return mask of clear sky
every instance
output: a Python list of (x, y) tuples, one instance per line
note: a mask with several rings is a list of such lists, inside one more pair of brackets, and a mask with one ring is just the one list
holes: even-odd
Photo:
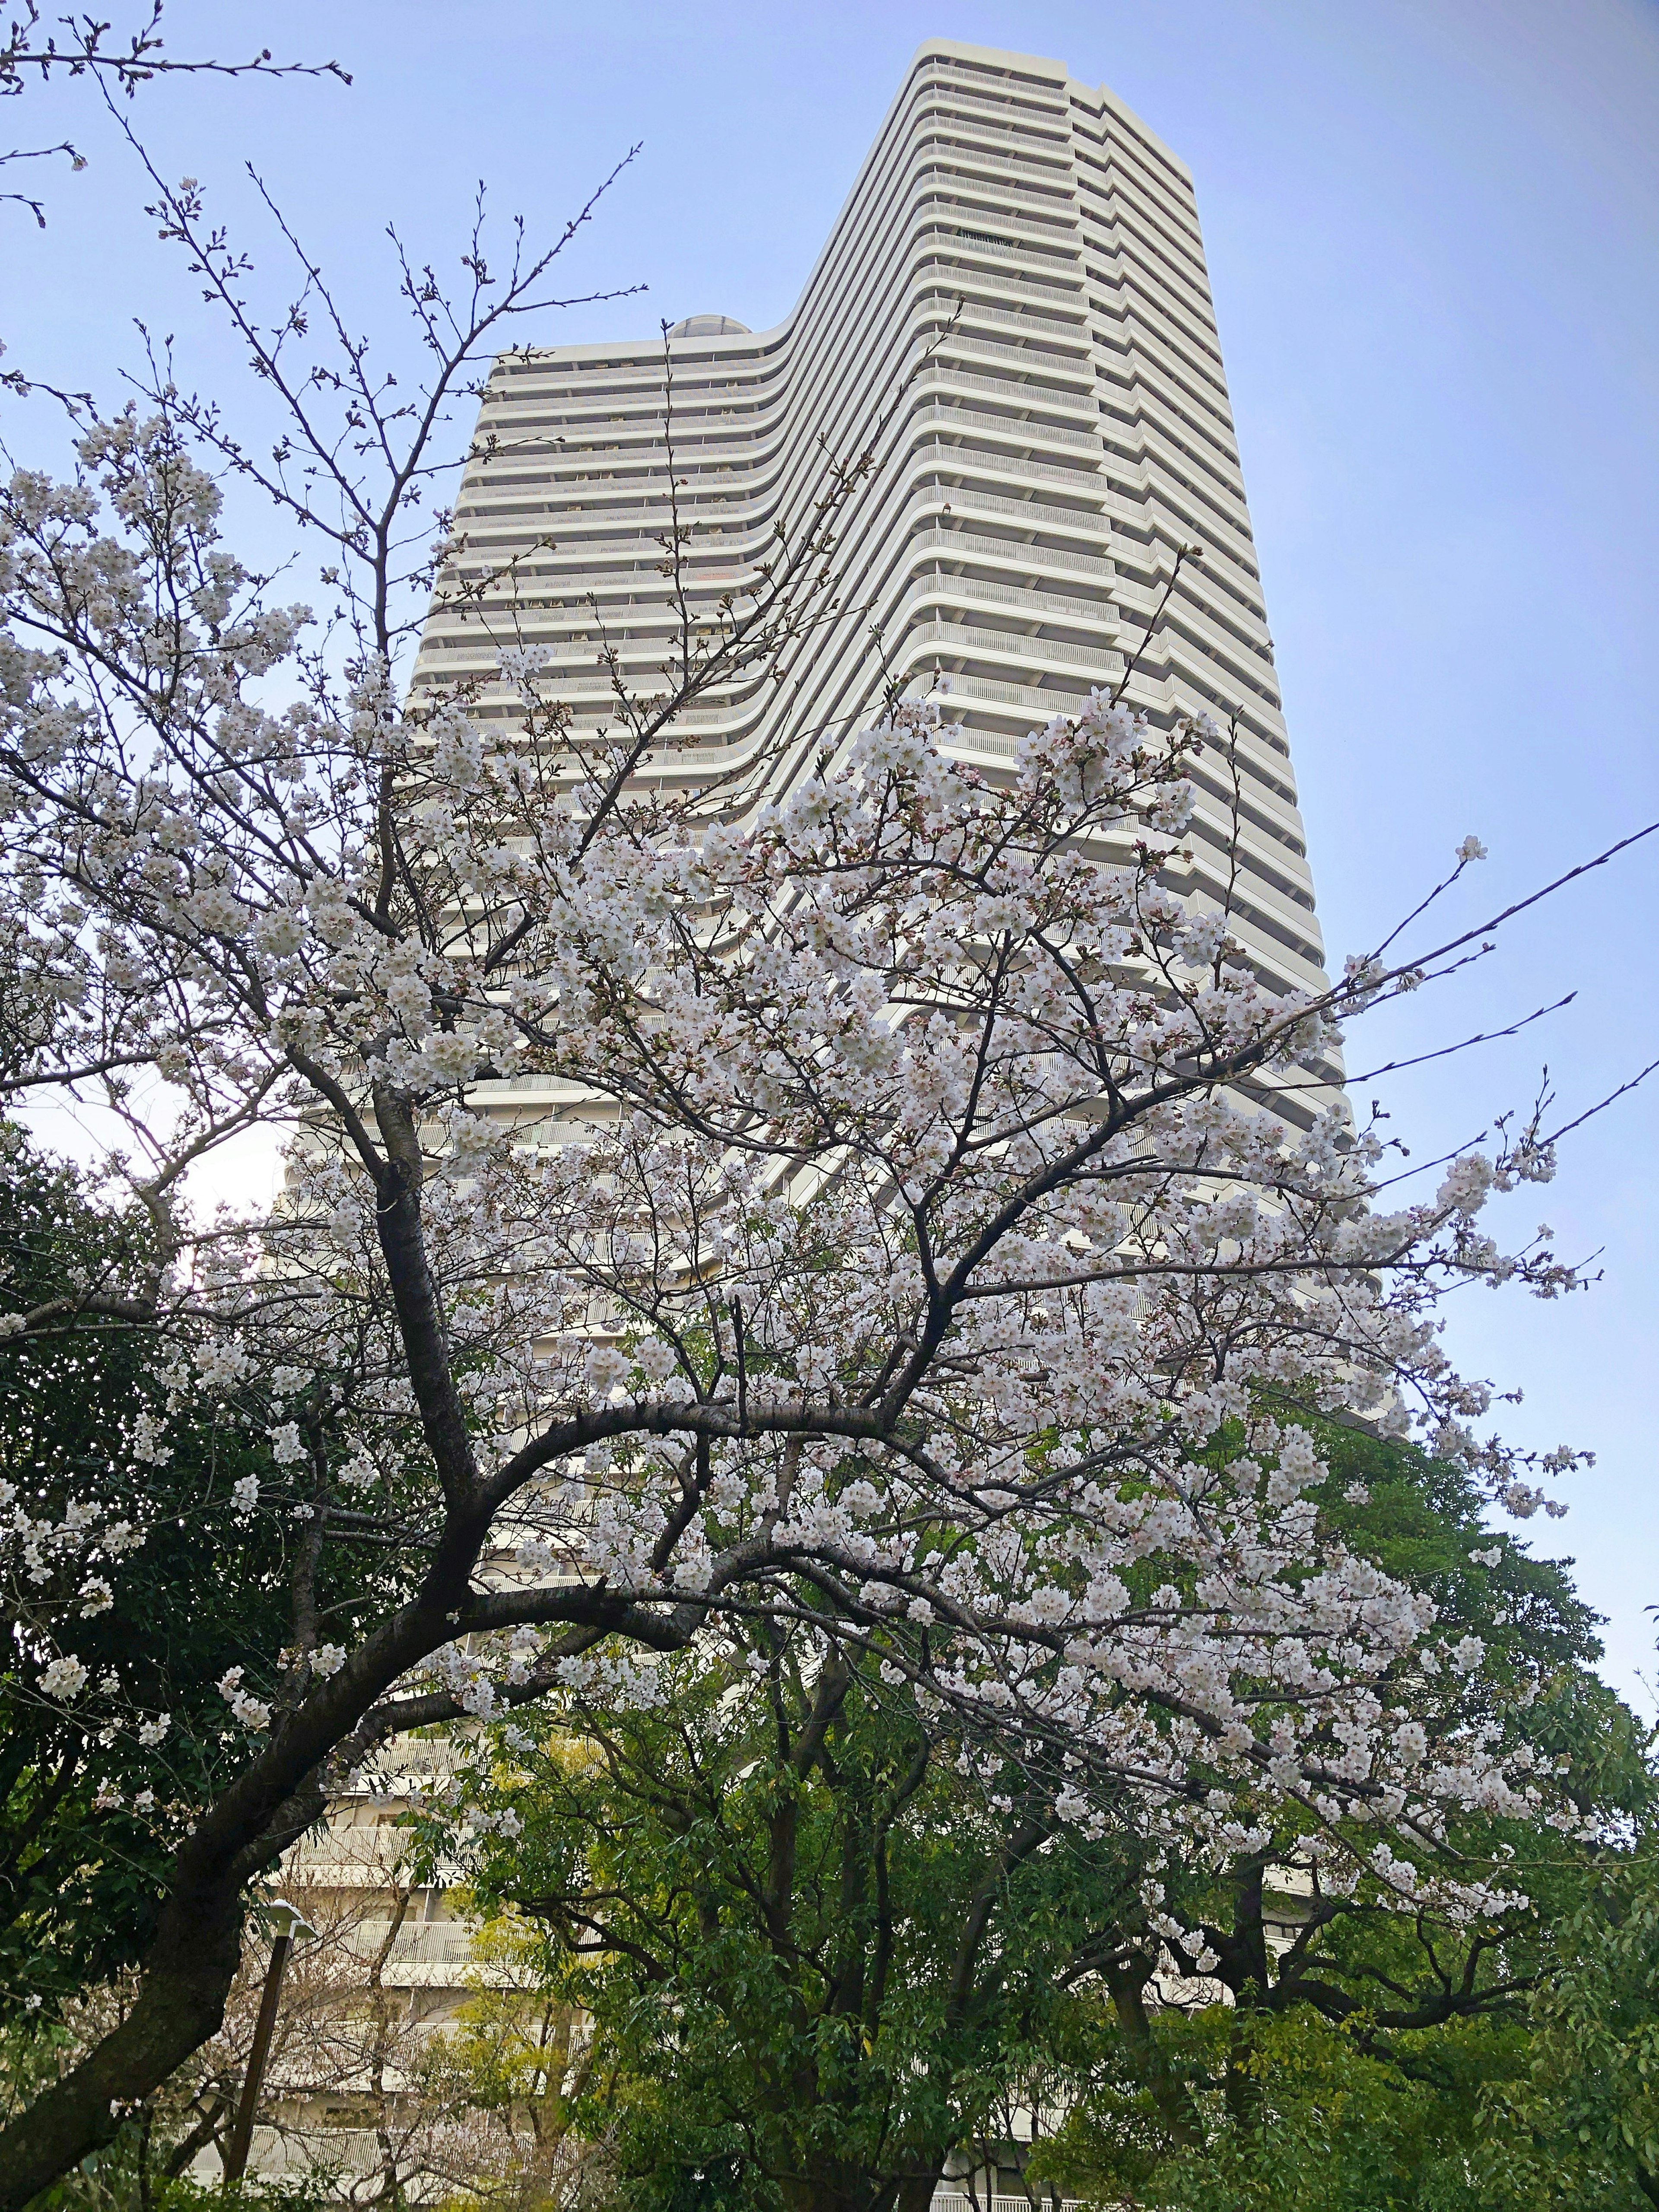
[[(1194, 169), (1327, 941), (1336, 958), (1384, 933), (1473, 830), (1492, 853), (1458, 915), (1472, 922), (1659, 814), (1659, 9), (1650, 0), (495, 0), (465, 7), (425, 0), (171, 0), (171, 50), (339, 58), (355, 83), (155, 87), (132, 111), (166, 173), (197, 175), (262, 253), (240, 167), (253, 160), (372, 333), (386, 328), (383, 224), (393, 217), (419, 258), (453, 271), (475, 182), (539, 232), (561, 222), (635, 141), (642, 149), (570, 259), (571, 291), (647, 285), (644, 296), (548, 317), (538, 338), (635, 336), (690, 311), (720, 310), (762, 329), (793, 301), (917, 43), (942, 34), (1061, 58), (1080, 79), (1109, 82)], [(1545, 1212), (1567, 1255), (1600, 1253), (1600, 1285), (1561, 1306), (1472, 1291), (1448, 1324), (1459, 1361), (1526, 1394), (1503, 1418), (1515, 1437), (1594, 1449), (1597, 1468), (1565, 1484), (1571, 1516), (1529, 1531), (1538, 1548), (1577, 1556), (1581, 1588), (1608, 1618), (1608, 1673), (1645, 1705), (1659, 1583), (1654, 1402), (1659, 1362), (1659, 1085), (1620, 1103), (1569, 1140), (1556, 1185), (1512, 1202), (1511, 1226)], [(1570, 1117), (1659, 1054), (1659, 839), (1536, 913), (1455, 991), (1420, 995), (1349, 1054), (1355, 1070), (1498, 1025), (1575, 989), (1574, 1005), (1521, 1037), (1389, 1082), (1395, 1131), (1425, 1159), (1529, 1097), (1545, 1060)], [(83, 174), (44, 174), (50, 228), (0, 210), (0, 328), (11, 368), (108, 392), (139, 319), (176, 338), (189, 382), (232, 390), (237, 366), (143, 209), (131, 161), (78, 88), (8, 106), (9, 143), (71, 134), (92, 158)], [(13, 448), (47, 459), (53, 428), (8, 410)]]

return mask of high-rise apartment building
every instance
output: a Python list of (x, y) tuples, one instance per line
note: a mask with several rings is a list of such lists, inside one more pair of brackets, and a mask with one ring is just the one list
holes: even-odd
[[(1218, 894), (1233, 868), (1236, 929), (1267, 975), (1287, 984), (1322, 983), (1320, 937), (1189, 172), (1115, 97), (1046, 60), (935, 40), (920, 48), (797, 307), (779, 327), (757, 334), (723, 314), (691, 314), (662, 338), (511, 354), (495, 364), (456, 514), (464, 544), (450, 582), (477, 583), (511, 563), (469, 619), (439, 597), (427, 627), (413, 684), (490, 672), (497, 642), (536, 644), (578, 730), (605, 721), (611, 702), (600, 643), (614, 647), (639, 691), (654, 691), (677, 621), (662, 564), (670, 499), (666, 365), (672, 370), (672, 462), (693, 603), (711, 609), (767, 556), (777, 518), (799, 519), (823, 485), (828, 450), (873, 461), (836, 523), (841, 611), (793, 651), (787, 684), (738, 681), (687, 714), (680, 774), (755, 764), (738, 789), (785, 781), (826, 742), (864, 726), (890, 673), (917, 691), (947, 676), (956, 747), (991, 774), (1031, 726), (1129, 673), (1126, 697), (1162, 725), (1200, 710), (1237, 732), (1232, 757), (1200, 763), (1192, 894)], [(506, 686), (483, 692), (484, 714), (516, 712)]]

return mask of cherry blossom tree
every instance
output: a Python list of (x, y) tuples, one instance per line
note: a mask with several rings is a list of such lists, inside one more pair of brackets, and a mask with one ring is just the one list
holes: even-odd
[[(80, 1281), (0, 1321), (8, 1340), (94, 1323), (145, 1331), (181, 1423), (228, 1400), (264, 1421), (269, 1465), (202, 1510), (202, 1538), (231, 1553), (275, 1516), (289, 1561), (289, 1626), (220, 1682), (233, 1757), (211, 1796), (159, 1807), (173, 1855), (155, 1936), (120, 2024), (0, 2136), (0, 2208), (26, 2203), (216, 2029), (239, 1957), (244, 1894), (395, 1733), (537, 1701), (597, 1663), (628, 1697), (659, 1654), (757, 1616), (875, 1662), (1000, 1763), (1023, 1747), (1056, 1776), (1053, 1814), (1087, 1835), (1125, 1821), (1168, 1854), (1235, 1856), (1285, 1802), (1353, 1884), (1469, 1918), (1506, 1906), (1443, 1845), (1457, 1808), (1555, 1810), (1491, 1711), (1455, 1694), (1483, 1666), (1479, 1639), (1443, 1635), (1430, 1600), (1348, 1550), (1309, 1498), (1325, 1470), (1304, 1413), (1423, 1434), (1513, 1512), (1536, 1509), (1540, 1469), (1475, 1430), (1491, 1394), (1450, 1369), (1435, 1319), (1447, 1286), (1509, 1280), (1554, 1297), (1576, 1284), (1547, 1235), (1505, 1252), (1480, 1226), (1487, 1198), (1553, 1171), (1541, 1109), (1401, 1204), (1381, 1138), (1353, 1122), (1339, 1082), (1341, 1024), (1476, 957), (1488, 933), (1433, 933), (1431, 908), (1322, 993), (1270, 988), (1216, 903), (1191, 890), (1196, 757), (1230, 753), (1210, 726), (1155, 727), (1105, 694), (1030, 735), (1004, 773), (969, 766), (943, 702), (890, 700), (867, 728), (817, 744), (789, 783), (699, 768), (677, 718), (715, 684), (777, 676), (835, 598), (836, 520), (872, 453), (823, 456), (821, 495), (740, 592), (699, 599), (668, 529), (684, 622), (658, 691), (635, 695), (616, 659), (611, 726), (578, 732), (531, 650), (501, 641), (519, 718), (484, 719), (467, 687), (404, 695), (398, 654), (456, 547), (441, 493), (447, 415), (520, 314), (544, 305), (550, 254), (492, 266), (475, 235), (461, 302), (402, 262), (420, 359), (382, 373), (307, 261), (295, 307), (265, 325), (198, 192), (158, 186), (157, 210), (234, 325), (288, 426), (271, 460), (157, 363), (143, 403), (80, 421), (68, 472), (17, 471), (0, 503), (0, 800), (4, 801), (5, 1078), (12, 1095), (94, 1101), (151, 1258), (131, 1279)], [(0, 1562), (26, 1683), (118, 1735), (156, 1726), (120, 1687), (87, 1679), (74, 1638), (87, 1574), (120, 1589), (95, 1510), (74, 1498), (47, 1512), (18, 1502)], [(221, 522), (227, 475), (326, 543), (331, 609), (317, 618), (237, 558)], [(257, 1127), (286, 1134), (288, 1179), (274, 1208), (198, 1220), (185, 1198), (192, 1166)], [(110, 1410), (110, 1455), (131, 1474), (130, 1538), (145, 1537), (144, 1468), (166, 1462), (169, 1429)], [(368, 1545), (387, 1561), (384, 1600), (329, 1610), (331, 1561)]]

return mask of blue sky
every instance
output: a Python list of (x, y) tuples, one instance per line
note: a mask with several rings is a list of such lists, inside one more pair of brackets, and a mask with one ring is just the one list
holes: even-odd
[[(1382, 935), (1473, 830), (1492, 849), (1457, 916), (1472, 922), (1659, 814), (1659, 7), (1638, 0), (1034, 0), (1020, 4), (781, 4), (319, 0), (172, 0), (171, 50), (339, 58), (355, 83), (157, 86), (132, 111), (165, 173), (196, 175), (263, 253), (240, 167), (253, 160), (371, 332), (388, 330), (383, 225), (393, 217), (420, 257), (453, 271), (475, 182), (538, 230), (558, 223), (635, 140), (642, 149), (569, 259), (572, 292), (646, 284), (643, 296), (549, 317), (536, 337), (630, 336), (703, 308), (764, 327), (787, 311), (917, 43), (939, 33), (1060, 57), (1084, 80), (1108, 82), (1194, 168), (1327, 940), (1336, 957)], [(1608, 1673), (1645, 1704), (1659, 1583), (1653, 1386), (1659, 1370), (1659, 1087), (1625, 1100), (1572, 1138), (1541, 1206), (1566, 1254), (1600, 1253), (1601, 1284), (1564, 1305), (1469, 1292), (1448, 1323), (1456, 1358), (1526, 1396), (1504, 1419), (1516, 1437), (1594, 1449), (1597, 1468), (1565, 1484), (1571, 1516), (1529, 1532), (1539, 1548), (1576, 1556), (1583, 1592), (1608, 1617)], [(1659, 1053), (1659, 839), (1529, 916), (1455, 989), (1419, 996), (1349, 1051), (1355, 1068), (1438, 1046), (1576, 990), (1572, 1006), (1517, 1039), (1389, 1081), (1393, 1129), (1426, 1159), (1530, 1097), (1544, 1060), (1570, 1115)], [(111, 392), (138, 319), (175, 337), (191, 382), (234, 392), (237, 363), (147, 218), (131, 159), (76, 87), (9, 108), (12, 141), (72, 134), (92, 160), (82, 175), (44, 174), (50, 228), (0, 215), (0, 324), (9, 368)], [(47, 459), (52, 426), (9, 410), (15, 448)], [(1541, 1195), (1528, 1190), (1510, 1218), (1530, 1226)]]

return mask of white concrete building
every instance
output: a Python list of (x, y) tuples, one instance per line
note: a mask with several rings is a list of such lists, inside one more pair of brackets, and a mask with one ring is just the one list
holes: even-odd
[[(710, 609), (767, 555), (776, 520), (803, 516), (825, 481), (825, 444), (843, 463), (870, 451), (874, 462), (836, 522), (841, 612), (793, 652), (787, 684), (739, 681), (684, 719), (698, 747), (679, 770), (756, 763), (748, 787), (786, 781), (826, 744), (857, 732), (880, 698), (885, 668), (915, 690), (946, 675), (965, 753), (990, 772), (1030, 726), (1133, 669), (1126, 696), (1162, 722), (1199, 710), (1237, 728), (1237, 793), (1224, 758), (1205, 762), (1191, 894), (1221, 891), (1237, 830), (1237, 932), (1273, 979), (1322, 984), (1322, 947), (1189, 172), (1108, 89), (1081, 85), (1054, 62), (937, 40), (920, 48), (798, 305), (784, 324), (757, 334), (723, 314), (693, 314), (671, 329), (672, 462), (693, 602)], [(413, 686), (493, 671), (498, 643), (535, 644), (579, 731), (606, 720), (610, 686), (600, 645), (615, 647), (635, 689), (652, 693), (677, 621), (662, 567), (670, 494), (665, 343), (659, 338), (511, 354), (495, 363), (455, 511), (462, 545), (447, 582), (473, 585), (512, 564), (465, 618), (441, 592), (425, 630)], [(511, 695), (490, 685), (481, 711), (512, 716)], [(1194, 546), (1166, 605), (1158, 612), (1181, 549)]]

